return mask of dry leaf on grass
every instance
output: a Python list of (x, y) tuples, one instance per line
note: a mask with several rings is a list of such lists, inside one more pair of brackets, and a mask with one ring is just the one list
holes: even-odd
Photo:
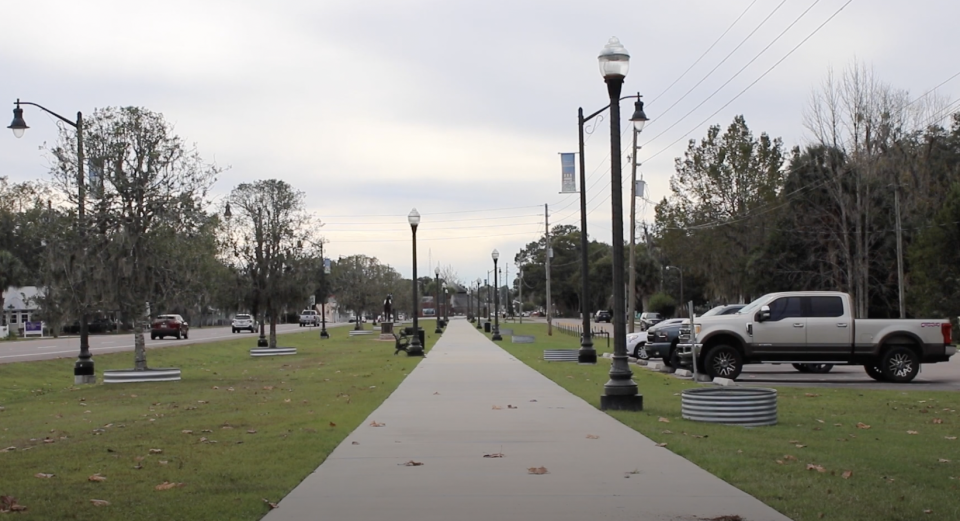
[(654, 446), (659, 447), (666, 447), (667, 445), (667, 443), (665, 442), (661, 443), (658, 443)]
[(822, 473), (827, 471), (826, 470), (826, 469), (820, 465), (811, 464), (807, 464), (806, 467), (807, 470), (815, 470)]
[(958, 438), (955, 436), (945, 436), (944, 438), (948, 440), (955, 440)]
[(381, 427), (385, 426), (385, 423), (381, 423), (374, 421), (372, 421), (369, 425), (369, 426), (376, 427)]
[(789, 440), (788, 443), (792, 444), (796, 444), (801, 442), (798, 440)]
[(821, 396), (819, 394), (811, 393), (805, 393), (805, 396), (808, 397), (817, 397)]
[(110, 504), (108, 501), (104, 500), (95, 499), (91, 499), (90, 501), (93, 505), (98, 507), (105, 506), (109, 506)]
[(177, 483), (165, 481), (161, 484), (155, 486), (155, 490), (159, 491), (168, 490), (179, 487), (183, 487), (185, 485), (182, 483)]
[(933, 418), (932, 421), (933, 424), (942, 424), (943, 422), (944, 421), (940, 418)]
[(907, 434), (914, 435), (918, 434), (918, 431), (913, 430), (909, 430), (908, 429)]
[(784, 455), (784, 460), (791, 461), (796, 461), (797, 459), (797, 458), (791, 455)]
[(265, 390), (273, 390), (274, 388), (274, 386), (263, 386), (262, 389)]
[(666, 423), (670, 423), (670, 420), (664, 417), (659, 417), (658, 420), (660, 422)]
[(181, 431), (182, 434), (192, 434), (193, 432), (192, 430), (188, 430), (186, 429)]
[(246, 432), (249, 434), (256, 434), (257, 432), (257, 430), (253, 429), (251, 429)]
[(108, 479), (98, 473), (88, 477), (88, 481), (95, 482), (100, 482), (105, 481)]
[(399, 465), (406, 466), (423, 466), (424, 464), (425, 463), (415, 461), (413, 460), (408, 460), (410, 461), (401, 464)]
[(941, 463), (948, 463), (952, 460), (941, 458), (940, 457), (938, 461)]
[(540, 475), (548, 473), (548, 470), (544, 467), (540, 466), (542, 467), (534, 467), (528, 468), (528, 472), (529, 474), (533, 474)]
[(36, 472), (35, 477), (40, 478), (51, 478), (55, 476), (54, 474), (50, 473), (37, 473)]
[(841, 474), (842, 478), (847, 479), (848, 479), (853, 476), (853, 471), (849, 470), (848, 470), (846, 471), (845, 471)]
[(482, 457), (487, 458), (503, 458), (505, 454), (501, 453), (493, 453), (491, 454), (486, 454)]
[(924, 511), (923, 509), (923, 513), (927, 514), (931, 514), (933, 513), (932, 509), (925, 509)]
[(329, 426), (332, 427), (336, 427), (336, 423), (332, 422), (329, 422)]
[(825, 423), (824, 420), (820, 419), (815, 420), (820, 423)]
[(805, 448), (806, 446), (807, 445), (800, 444), (796, 444), (795, 447), (798, 448)]
[(500, 410), (503, 408), (497, 405), (493, 405), (492, 408), (492, 410)]
[(857, 423), (857, 428), (860, 429), (869, 429), (872, 427), (869, 425), (860, 422)]
[(783, 465), (784, 463), (784, 461), (777, 459), (779, 460), (775, 460), (777, 464)]
[(290, 403), (291, 401), (291, 399), (287, 398), (289, 399), (285, 399), (284, 402), (285, 403)]
[(159, 463), (157, 464), (162, 465), (167, 465), (168, 463), (168, 461), (166, 460), (161, 460), (157, 462)]
[(585, 437), (588, 439), (599, 439), (599, 435), (589, 434)]
[(164, 451), (161, 449), (149, 449), (149, 453), (152, 454), (160, 454)]
[(278, 504), (276, 503), (271, 502), (268, 500), (264, 498), (262, 498), (262, 501), (268, 505), (271, 510), (274, 509), (278, 508)]
[(9, 496), (0, 496), (0, 513), (19, 512), (27, 511), (27, 507), (20, 505), (15, 497)]
[(15, 446), (11, 446), (3, 449), (0, 449), (0, 453), (2, 453), (11, 452), (16, 450), (16, 448)]

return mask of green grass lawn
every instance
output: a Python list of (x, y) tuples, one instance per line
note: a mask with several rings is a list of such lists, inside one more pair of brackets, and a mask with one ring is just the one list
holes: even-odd
[[(960, 396), (957, 392), (917, 390), (908, 384), (898, 391), (855, 389), (778, 387), (779, 424), (771, 427), (747, 428), (687, 421), (681, 418), (681, 390), (699, 385), (630, 364), (646, 408), (640, 413), (613, 411), (608, 414), (653, 440), (755, 497), (796, 521), (826, 519), (852, 521), (911, 520), (915, 519), (953, 521), (960, 518)], [(505, 334), (502, 348), (597, 408), (610, 367), (609, 361), (603, 359), (595, 366), (581, 366), (571, 362), (542, 362), (543, 349), (578, 349), (579, 338), (562, 334), (556, 329), (548, 338), (545, 324), (501, 324), (501, 328), (512, 328), (518, 334), (536, 335), (535, 344), (513, 344)], [(594, 341), (598, 352), (613, 352), (602, 338)]]
[[(255, 335), (240, 335), (230, 341), (148, 350), (150, 367), (180, 367), (184, 376), (181, 382), (71, 386), (73, 359), (0, 365), (0, 496), (11, 496), (28, 509), (25, 515), (35, 519), (83, 520), (176, 519), (260, 519), (270, 508), (264, 500), (276, 503), (322, 463), (329, 453), (388, 397), (420, 359), (394, 354), (393, 342), (381, 342), (372, 337), (348, 338), (349, 327), (330, 328), (331, 339), (320, 342), (318, 330), (279, 336), (279, 345), (298, 347), (298, 355), (251, 359), (248, 352), (256, 343)], [(132, 368), (133, 352), (96, 356), (97, 370)], [(436, 342), (433, 323), (423, 324), (428, 349)], [(184, 485), (165, 490), (155, 489), (165, 482)], [(94, 506), (93, 499), (109, 501), (109, 506)], [(92, 475), (104, 476), (105, 481), (89, 481)]]

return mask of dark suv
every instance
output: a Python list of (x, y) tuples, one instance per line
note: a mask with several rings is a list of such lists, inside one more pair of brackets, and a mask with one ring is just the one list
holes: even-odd
[[(665, 364), (676, 369), (680, 367), (680, 358), (676, 349), (681, 326), (689, 324), (689, 319), (681, 321), (655, 325), (648, 329), (645, 350), (648, 357), (653, 358), (662, 358)], [(745, 306), (741, 304), (717, 306), (704, 313), (702, 317), (718, 315), (729, 315), (737, 312)]]
[(610, 323), (612, 319), (612, 313), (608, 310), (598, 310), (595, 314), (595, 322), (599, 323), (604, 322)]

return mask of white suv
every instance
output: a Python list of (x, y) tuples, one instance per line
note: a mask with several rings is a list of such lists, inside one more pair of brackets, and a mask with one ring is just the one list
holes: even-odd
[(242, 330), (248, 331), (252, 333), (256, 332), (257, 326), (256, 321), (248, 314), (237, 314), (232, 322), (232, 332), (236, 333)]

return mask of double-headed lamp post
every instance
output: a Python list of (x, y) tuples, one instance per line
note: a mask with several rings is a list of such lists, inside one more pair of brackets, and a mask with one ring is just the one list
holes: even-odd
[[(18, 98), (13, 111), (14, 115), (13, 121), (7, 128), (11, 129), (16, 138), (21, 138), (28, 127), (23, 118), (23, 111), (20, 107), (21, 104), (34, 106), (54, 116), (69, 125), (75, 128), (77, 137), (77, 168), (78, 200), (77, 227), (82, 246), (84, 249), (85, 223), (85, 196), (84, 173), (83, 122), (82, 113), (78, 111), (76, 121), (72, 121), (38, 104), (30, 102), (21, 102)], [(85, 276), (83, 276), (79, 285), (81, 306), (80, 329), (80, 353), (74, 367), (75, 384), (96, 384), (96, 379), (94, 364), (89, 347), (88, 317), (86, 313), (86, 287)]]
[(672, 269), (678, 271), (680, 278), (680, 309), (682, 314), (685, 309), (684, 305), (683, 288), (683, 273), (680, 267), (672, 266), (667, 266), (664, 268), (668, 270)]
[(637, 384), (632, 380), (633, 372), (629, 369), (626, 347), (624, 264), (623, 215), (620, 133), (620, 96), (623, 82), (629, 68), (629, 54), (616, 37), (610, 39), (598, 57), (601, 74), (606, 82), (610, 103), (611, 179), (612, 233), (612, 262), (614, 351), (610, 373), (610, 379), (604, 386), (604, 393), (601, 397), (601, 410), (643, 410), (643, 397), (638, 392)]
[(418, 322), (418, 312), (419, 304), (418, 300), (417, 257), (416, 233), (420, 220), (420, 215), (414, 207), (408, 216), (408, 220), (412, 231), (412, 258), (413, 262), (412, 267), (413, 321), (413, 337), (407, 350), (408, 356), (424, 356), (424, 351), (420, 341)]
[(480, 312), (481, 314), (481, 287), (482, 279), (478, 277), (476, 281), (477, 287), (477, 310), (476, 314), (477, 322), (477, 330), (483, 330), (482, 323)]
[(497, 272), (497, 264), (499, 256), (499, 253), (495, 248), (491, 255), (494, 262), (494, 286), (495, 290), (494, 297), (494, 316), (495, 318), (492, 339), (494, 341), (498, 341), (502, 340), (499, 329), (499, 292)]

